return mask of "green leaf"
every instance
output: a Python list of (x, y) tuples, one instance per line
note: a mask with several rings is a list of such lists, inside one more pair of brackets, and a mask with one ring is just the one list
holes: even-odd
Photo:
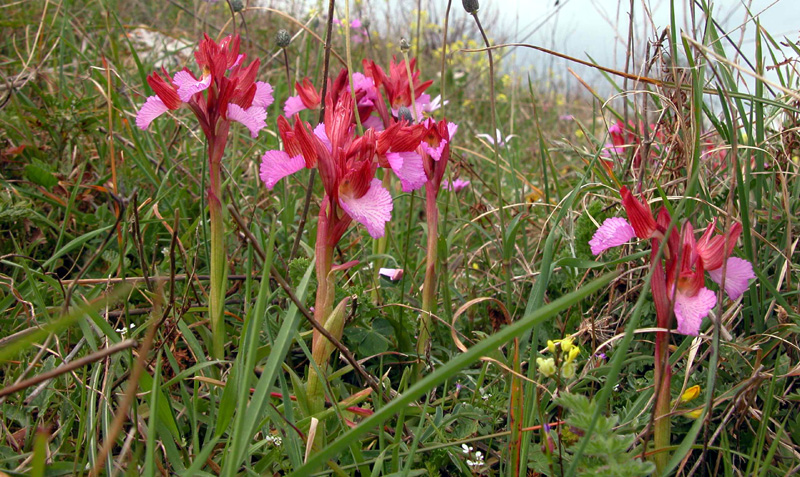
[(312, 455), (304, 465), (295, 471), (292, 475), (307, 475), (313, 469), (320, 468), (325, 461), (342, 453), (361, 436), (377, 427), (438, 385), (452, 377), (462, 369), (475, 363), (490, 350), (496, 348), (522, 334), (531, 327), (551, 317), (601, 289), (617, 276), (617, 273), (609, 273), (585, 285), (579, 289), (533, 311), (511, 325), (507, 326), (488, 338), (479, 342), (464, 353), (456, 356), (432, 373), (414, 384), (357, 426), (348, 431), (322, 450)]
[(35, 163), (31, 163), (26, 165), (24, 169), (26, 178), (30, 181), (36, 184), (49, 189), (58, 185), (58, 180), (53, 173)]

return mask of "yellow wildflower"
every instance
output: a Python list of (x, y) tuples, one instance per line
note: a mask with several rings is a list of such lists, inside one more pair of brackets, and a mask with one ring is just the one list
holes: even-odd
[(686, 413), (686, 416), (691, 418), (694, 419), (698, 419), (702, 413), (703, 411), (703, 407), (690, 411)]
[(551, 340), (547, 340), (547, 348), (551, 353), (555, 353), (556, 349), (556, 344), (555, 342)]
[(555, 363), (553, 358), (543, 358), (539, 357), (541, 358), (537, 358), (537, 366), (541, 374), (546, 377), (550, 377), (555, 374), (556, 370)]
[(580, 349), (578, 346), (574, 346), (569, 352), (566, 359), (566, 363), (570, 363), (574, 361), (576, 357), (580, 354)]
[(561, 371), (562, 377), (566, 379), (570, 379), (574, 377), (576, 373), (577, 365), (573, 362), (566, 362), (562, 367)]
[(571, 337), (570, 337), (560, 340), (560, 344), (562, 352), (569, 353), (573, 348), (573, 341)]
[(689, 402), (699, 396), (701, 389), (699, 385), (694, 385), (686, 390), (680, 397), (680, 401), (683, 403)]

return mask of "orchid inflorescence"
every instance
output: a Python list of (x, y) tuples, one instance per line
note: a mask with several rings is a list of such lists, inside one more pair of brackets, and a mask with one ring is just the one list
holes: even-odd
[[(388, 75), (372, 61), (364, 60), (364, 73), (343, 70), (319, 92), (307, 77), (295, 84), (297, 95), (286, 99), (283, 115), (277, 121), (283, 149), (266, 151), (260, 164), (260, 178), (270, 191), (281, 180), (303, 169), (317, 169), (324, 191), (319, 213), (316, 246), (316, 268), (318, 285), (313, 318), (335, 337), (342, 337), (345, 300), (334, 308), (335, 273), (346, 266), (333, 266), (333, 251), (353, 220), (365, 226), (370, 236), (376, 239), (383, 237), (393, 209), (392, 197), (388, 187), (390, 176), (385, 175), (383, 180), (375, 177), (379, 167), (389, 170), (397, 177), (404, 193), (426, 187), (429, 222), (438, 220), (436, 202), (450, 154), (450, 142), (456, 130), (455, 124), (422, 117), (437, 106), (423, 92), (432, 82), (421, 82), (414, 60), (393, 61)], [(309, 367), (306, 391), (310, 409), (315, 412), (323, 409), (322, 382), (315, 369)], [(329, 355), (323, 338), (315, 330), (311, 353), (319, 369), (325, 371)], [(301, 119), (300, 112), (320, 108), (324, 103), (324, 114), (320, 123), (314, 127)], [(380, 269), (378, 273), (393, 281), (402, 278), (402, 269)], [(427, 272), (422, 307), (434, 288)], [(427, 337), (427, 324), (420, 324), (420, 342)], [(438, 238), (435, 227), (428, 232)]]
[[(325, 206), (331, 209), (328, 215), (330, 226), (329, 244), (338, 242), (351, 220), (362, 223), (373, 238), (383, 237), (385, 225), (391, 218), (392, 202), (390, 193), (375, 176), (378, 167), (391, 169), (399, 179), (404, 192), (410, 192), (430, 183), (436, 190), (440, 189), (449, 154), (449, 143), (456, 129), (454, 124), (431, 119), (415, 122), (400, 118), (400, 109), (411, 106), (412, 100), (404, 62), (393, 63), (388, 76), (378, 65), (365, 60), (365, 73), (352, 73), (354, 94), (351, 94), (347, 70), (343, 69), (329, 85), (326, 96), (324, 121), (314, 128), (299, 117), (299, 111), (319, 108), (323, 100), (308, 78), (296, 83), (297, 95), (287, 99), (284, 109), (285, 116), (278, 118), (278, 127), (284, 149), (267, 151), (262, 158), (260, 178), (270, 190), (283, 178), (305, 168), (317, 167), (326, 193)], [(418, 71), (413, 85), (419, 111), (418, 120), (431, 102), (423, 93), (431, 82), (418, 83)], [(368, 129), (360, 136), (357, 132), (358, 122)], [(388, 97), (388, 107), (381, 92), (381, 86)]]
[[(670, 302), (677, 321), (677, 332), (688, 335), (698, 335), (702, 321), (717, 303), (716, 294), (705, 287), (705, 271), (713, 282), (724, 286), (725, 293), (733, 300), (738, 299), (749, 286), (749, 280), (756, 278), (750, 261), (731, 255), (742, 230), (740, 223), (734, 223), (726, 234), (716, 234), (716, 218), (711, 223), (699, 240), (695, 239), (693, 225), (687, 221), (675, 227), (667, 234), (672, 219), (666, 208), (662, 207), (654, 219), (648, 203), (635, 198), (625, 185), (620, 191), (629, 220), (618, 217), (607, 218), (598, 229), (589, 243), (592, 253), (597, 255), (610, 248), (624, 244), (634, 237), (651, 241), (654, 270), (651, 287), (660, 322), (659, 326), (667, 327)], [(666, 240), (663, 261), (656, 258), (661, 242)]]
[(205, 34), (195, 53), (195, 59), (201, 73), (197, 76), (187, 67), (171, 76), (163, 69), (161, 74), (153, 72), (146, 80), (156, 94), (148, 97), (137, 114), (136, 125), (145, 131), (155, 119), (168, 111), (174, 111), (185, 105), (194, 113), (207, 140), (208, 162), (208, 180), (207, 194), (210, 222), (210, 277), (209, 310), (213, 340), (212, 355), (221, 359), (224, 353), (225, 331), (223, 319), (227, 259), (224, 244), (224, 218), (225, 210), (222, 205), (222, 160), (226, 148), (231, 122), (239, 122), (248, 129), (252, 138), (256, 138), (261, 130), (266, 127), (267, 109), (273, 101), (272, 88), (268, 83), (255, 80), (261, 61), (257, 58), (247, 65), (246, 54), (239, 54), (240, 36), (227, 36), (218, 43)]
[(218, 44), (206, 35), (195, 53), (196, 61), (201, 70), (199, 78), (187, 67), (171, 76), (162, 68), (162, 74), (153, 71), (146, 80), (157, 95), (149, 96), (137, 115), (136, 124), (141, 129), (146, 130), (153, 120), (170, 110), (177, 110), (184, 104), (194, 112), (206, 137), (215, 137), (218, 133), (220, 121), (236, 121), (246, 126), (254, 139), (265, 126), (266, 109), (273, 102), (272, 87), (266, 82), (254, 81), (260, 64), (258, 57), (245, 67), (246, 54), (239, 54), (239, 36), (227, 36)]

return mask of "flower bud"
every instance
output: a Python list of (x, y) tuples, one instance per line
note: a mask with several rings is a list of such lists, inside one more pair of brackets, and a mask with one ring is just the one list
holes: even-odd
[(547, 340), (547, 348), (551, 353), (555, 353), (556, 349), (556, 343), (552, 340)]
[(291, 41), (291, 37), (288, 31), (284, 29), (280, 29), (276, 35), (276, 41), (277, 45), (281, 48), (285, 48), (289, 45)]
[(244, 5), (242, 0), (230, 0), (230, 5), (234, 13), (235, 12), (240, 12), (244, 9)]
[(463, 7), (467, 13), (473, 14), (477, 12), (479, 8), (479, 1), (477, 0), (462, 0), (462, 3)]
[(404, 37), (401, 37), (399, 44), (401, 52), (408, 52), (410, 49), (410, 44), (408, 40)]
[(398, 109), (398, 120), (402, 121), (403, 120), (408, 121), (406, 122), (412, 123), (414, 122), (412, 114), (409, 108), (403, 106)]

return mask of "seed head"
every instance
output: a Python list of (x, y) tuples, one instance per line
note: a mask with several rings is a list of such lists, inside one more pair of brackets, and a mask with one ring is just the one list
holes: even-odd
[(479, 1), (477, 0), (462, 0), (462, 4), (467, 13), (473, 14), (477, 12), (479, 8)]
[(408, 52), (410, 49), (410, 44), (408, 40), (404, 37), (403, 36), (400, 40), (399, 44), (401, 52)]
[(291, 41), (291, 37), (288, 31), (284, 29), (280, 29), (276, 35), (276, 41), (277, 45), (281, 48), (285, 48), (289, 45)]
[(230, 3), (233, 12), (240, 12), (244, 9), (244, 5), (242, 0), (231, 0)]
[(398, 109), (398, 119), (402, 121), (403, 120), (410, 122), (408, 123), (413, 123), (413, 117), (411, 112), (409, 108), (403, 106)]

